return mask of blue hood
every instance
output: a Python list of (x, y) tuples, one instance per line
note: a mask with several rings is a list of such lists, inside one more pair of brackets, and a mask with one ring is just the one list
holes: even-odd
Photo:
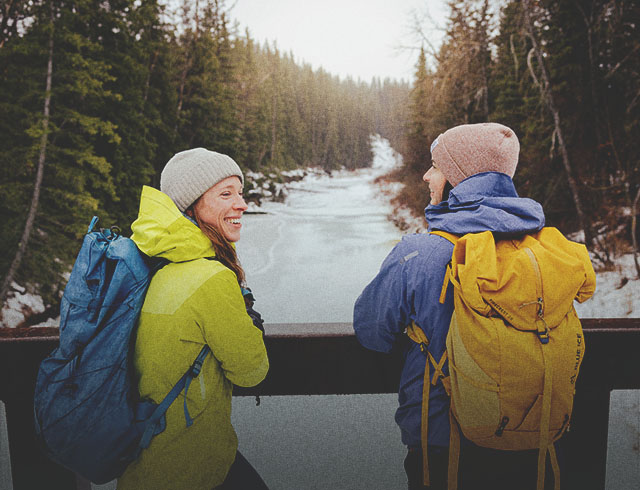
[(545, 216), (541, 205), (532, 199), (519, 197), (512, 180), (508, 175), (497, 172), (484, 172), (472, 176), (462, 181), (450, 192), (448, 200), (436, 205), (429, 205), (424, 212), (430, 230), (440, 230), (460, 235), (468, 233), (478, 233), (488, 230), (501, 235), (512, 236), (536, 232), (545, 225)]

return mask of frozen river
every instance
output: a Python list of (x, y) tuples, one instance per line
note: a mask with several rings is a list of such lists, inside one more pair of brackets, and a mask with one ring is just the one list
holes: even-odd
[(372, 181), (381, 169), (393, 163), (393, 155), (389, 147), (379, 142), (375, 168), (351, 172), (335, 172), (333, 176), (310, 175), (293, 187), (284, 203), (265, 203), (262, 208), (267, 214), (253, 214), (243, 217), (242, 237), (237, 246), (238, 254), (247, 276), (247, 282), (257, 298), (256, 307), (267, 323), (294, 323), (351, 322), (353, 305), (360, 292), (378, 270), (383, 259), (400, 238), (401, 232), (386, 218), (390, 211), (389, 205)]

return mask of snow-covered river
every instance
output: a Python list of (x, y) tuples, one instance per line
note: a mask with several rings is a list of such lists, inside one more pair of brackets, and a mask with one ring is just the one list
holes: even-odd
[(261, 209), (267, 214), (250, 214), (243, 217), (242, 237), (237, 246), (238, 254), (246, 273), (248, 283), (257, 298), (256, 307), (267, 323), (294, 323), (351, 322), (353, 304), (359, 293), (378, 270), (383, 259), (402, 234), (387, 218), (391, 207), (372, 180), (395, 162), (393, 152), (383, 140), (377, 140), (374, 147), (376, 152), (374, 168), (351, 172), (334, 172), (333, 176), (312, 174), (292, 186), (284, 203), (264, 203)]

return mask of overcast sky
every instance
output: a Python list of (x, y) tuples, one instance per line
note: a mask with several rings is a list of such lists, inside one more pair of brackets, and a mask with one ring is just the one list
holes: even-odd
[[(412, 25), (416, 15), (422, 16), (427, 12), (435, 23), (443, 26), (447, 11), (444, 0), (237, 0), (230, 16), (239, 23), (242, 30), (248, 26), (251, 38), (261, 43), (276, 41), (280, 52), (293, 52), (296, 61), (310, 63), (314, 69), (322, 67), (327, 71), (344, 78), (348, 76), (368, 82), (374, 77), (412, 80), (418, 53), (416, 49), (402, 49), (401, 46), (419, 48), (420, 43)], [(441, 36), (430, 21), (424, 21), (432, 44), (438, 44)]]

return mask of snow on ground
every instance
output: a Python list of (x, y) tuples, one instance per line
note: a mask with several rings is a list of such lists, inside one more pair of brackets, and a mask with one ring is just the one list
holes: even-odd
[(633, 257), (630, 253), (615, 259), (615, 268), (611, 271), (596, 271), (596, 292), (592, 298), (582, 304), (576, 304), (576, 311), (581, 318), (620, 318), (624, 317), (633, 318), (640, 316), (640, 284), (635, 267)]
[(388, 141), (378, 135), (376, 135), (371, 137), (372, 148), (374, 155), (372, 163), (372, 168), (378, 171), (381, 170), (385, 172), (389, 171), (394, 167), (402, 163), (402, 156), (399, 154), (390, 146)]
[[(13, 282), (2, 310), (0, 317), (0, 326), (13, 328), (19, 326), (25, 319), (32, 315), (41, 313), (45, 311), (45, 306), (41, 297), (27, 292), (25, 288)], [(38, 326), (57, 326), (58, 322), (56, 319), (50, 319)]]

